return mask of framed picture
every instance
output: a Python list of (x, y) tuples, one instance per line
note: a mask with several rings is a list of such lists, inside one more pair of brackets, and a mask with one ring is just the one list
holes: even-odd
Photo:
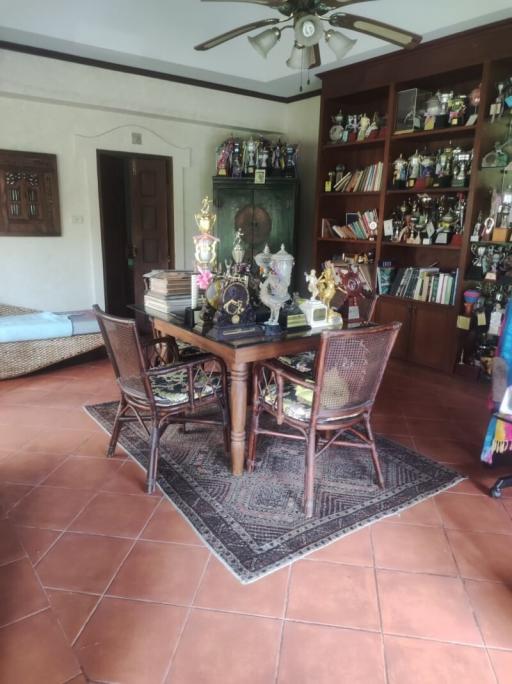
[(255, 184), (265, 184), (266, 180), (266, 170), (264, 169), (256, 169), (255, 171), (254, 180)]

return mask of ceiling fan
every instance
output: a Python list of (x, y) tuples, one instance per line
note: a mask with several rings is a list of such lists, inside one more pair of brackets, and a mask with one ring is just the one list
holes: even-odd
[(248, 37), (249, 42), (260, 55), (265, 57), (279, 40), (284, 29), (294, 29), (294, 43), (291, 54), (286, 63), (292, 69), (309, 69), (321, 65), (319, 43), (322, 37), (338, 59), (343, 58), (357, 41), (331, 28), (324, 30), (324, 24), (334, 27), (347, 29), (372, 36), (406, 49), (414, 48), (423, 38), (419, 35), (376, 20), (343, 12), (335, 12), (324, 17), (333, 10), (339, 10), (349, 5), (373, 0), (201, 0), (205, 2), (247, 2), (266, 6), (281, 13), (286, 18), (282, 19), (275, 17), (256, 21), (243, 25), (221, 34), (195, 46), (195, 50), (208, 50), (239, 36), (262, 27), (271, 27), (256, 35)]

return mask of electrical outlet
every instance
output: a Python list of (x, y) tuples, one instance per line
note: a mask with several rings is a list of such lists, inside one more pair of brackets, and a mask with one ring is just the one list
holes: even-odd
[(142, 143), (142, 134), (137, 132), (132, 132), (131, 136), (132, 138), (132, 144), (141, 145)]

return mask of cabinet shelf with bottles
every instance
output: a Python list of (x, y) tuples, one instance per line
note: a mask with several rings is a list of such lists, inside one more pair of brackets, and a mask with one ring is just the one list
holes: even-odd
[[(465, 269), (472, 257), (470, 237), (480, 206), (489, 201), (486, 178), (507, 177), (499, 171), (479, 170), (483, 156), (502, 138), (496, 131), (497, 124), (489, 124), (489, 107), (495, 96), (496, 81), (505, 76), (512, 57), (510, 38), (512, 20), (428, 43), (410, 52), (399, 52), (322, 74), (321, 116), (317, 171), (314, 267), (318, 269), (335, 252), (350, 246), (360, 259), (365, 251), (372, 252), (374, 283), (377, 287), (377, 267), (390, 262), (397, 269), (425, 269), (434, 265), (445, 276), (453, 277), (453, 304), (427, 302), (385, 294), (379, 298), (375, 319), (381, 323), (399, 319), (403, 324), (395, 355), (441, 370), (452, 371), (458, 358), (457, 317), (462, 306)], [(364, 211), (370, 204), (378, 210), (378, 229), (375, 242), (352, 241), (322, 236), (322, 219), (332, 216), (342, 217), (344, 212)], [(336, 181), (337, 166), (352, 170), (365, 167), (382, 162), (381, 186), (372, 193), (325, 192), (325, 184), (331, 177)], [(390, 223), (398, 206), (409, 203), (413, 228), (424, 225), (425, 213), (418, 203), (425, 200), (425, 194), (431, 197), (431, 206), (439, 207), (434, 215), (442, 220), (428, 235), (404, 234), (401, 241), (390, 240)], [(442, 164), (442, 180), (436, 188), (431, 178), (405, 187), (394, 182), (395, 162), (401, 156), (408, 163), (414, 155), (431, 157), (425, 166)], [(374, 139), (338, 141), (332, 138), (343, 134), (339, 129), (331, 129), (349, 122), (348, 115), (365, 114), (372, 121), (377, 111), (382, 130)], [(398, 130), (399, 111), (404, 99), (403, 91), (414, 89), (427, 98), (410, 117), (410, 130)], [(440, 230), (446, 233), (446, 244), (437, 235)], [(450, 161), (446, 172), (446, 156), (456, 155)], [(345, 119), (335, 118), (341, 112)]]

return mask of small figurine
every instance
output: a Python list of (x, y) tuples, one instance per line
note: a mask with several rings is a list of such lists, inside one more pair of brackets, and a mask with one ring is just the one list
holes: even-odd
[(365, 139), (367, 135), (367, 132), (370, 126), (370, 121), (365, 112), (361, 117), (359, 121), (359, 129), (357, 137), (357, 140), (361, 141)]
[(333, 321), (339, 319), (339, 315), (331, 307), (331, 302), (336, 293), (338, 281), (334, 268), (331, 262), (325, 262), (325, 267), (316, 284), (318, 291), (318, 295), (320, 300), (327, 309), (327, 317), (329, 321)]
[(310, 300), (313, 301), (318, 299), (319, 290), (318, 289), (318, 278), (316, 274), (316, 269), (311, 269), (309, 274), (306, 272), (304, 273), (306, 282), (308, 285), (308, 290), (311, 294)]
[(392, 182), (394, 188), (405, 188), (406, 184), (407, 176), (407, 162), (401, 153), (398, 158), (393, 162), (393, 178)]

